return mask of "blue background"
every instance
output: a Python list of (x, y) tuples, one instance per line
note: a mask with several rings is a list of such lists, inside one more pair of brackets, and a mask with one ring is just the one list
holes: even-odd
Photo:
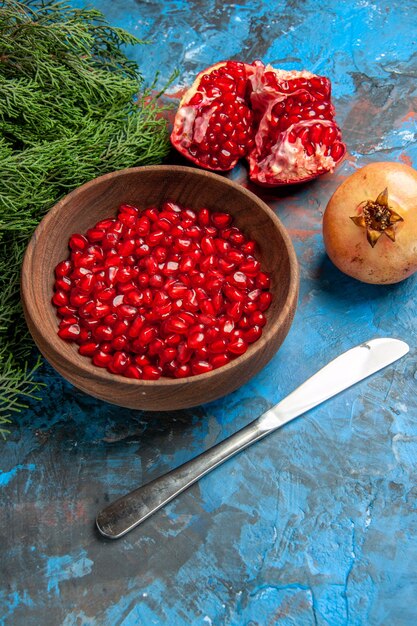
[[(176, 68), (181, 74), (169, 91), (173, 100), (202, 68), (227, 57), (250, 62), (257, 58), (285, 69), (308, 69), (331, 78), (338, 120), (348, 147), (348, 157), (334, 175), (328, 175), (301, 188), (276, 191), (256, 190), (283, 221), (292, 239), (301, 268), (300, 299), (294, 323), (281, 349), (261, 373), (230, 396), (196, 409), (165, 414), (151, 414), (114, 407), (85, 396), (45, 365), (41, 376), (47, 385), (42, 402), (34, 403), (18, 417), (0, 454), (0, 623), (7, 625), (108, 625), (289, 626), (412, 625), (417, 623), (417, 486), (416, 315), (417, 275), (396, 286), (367, 286), (341, 274), (325, 256), (321, 232), (321, 217), (332, 192), (349, 173), (372, 161), (396, 160), (416, 166), (417, 74), (417, 6), (415, 2), (302, 0), (252, 2), (96, 0), (93, 4), (102, 10), (112, 24), (121, 26), (151, 43), (129, 49), (150, 84), (157, 70), (161, 87)], [(254, 419), (341, 351), (376, 336), (396, 336), (410, 343), (410, 353), (399, 362), (315, 409), (217, 469), (130, 534), (116, 542), (104, 541), (94, 529), (94, 516), (109, 501), (198, 454)], [(246, 185), (246, 168), (238, 165), (229, 176)]]

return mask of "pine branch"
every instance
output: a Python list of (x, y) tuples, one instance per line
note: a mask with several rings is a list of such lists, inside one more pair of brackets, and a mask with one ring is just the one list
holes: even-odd
[(161, 105), (151, 91), (155, 85), (145, 88), (138, 66), (126, 57), (122, 46), (144, 44), (141, 40), (119, 28), (110, 27), (100, 12), (94, 9), (74, 9), (64, 2), (49, 0), (3, 0), (0, 6), (0, 158), (2, 165), (0, 188), (0, 433), (4, 434), (10, 416), (26, 404), (25, 400), (35, 398), (40, 386), (37, 377), (40, 357), (33, 368), (28, 365), (33, 348), (23, 317), (19, 296), (20, 268), (27, 243), (39, 221), (60, 198), (74, 188), (95, 177), (110, 171), (131, 166), (160, 163), (169, 152), (169, 136)]

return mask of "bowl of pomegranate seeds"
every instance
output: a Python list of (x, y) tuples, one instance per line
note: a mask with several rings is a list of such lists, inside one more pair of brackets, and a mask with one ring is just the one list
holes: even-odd
[(29, 330), (42, 354), (61, 375), (84, 392), (111, 403), (131, 408), (163, 411), (195, 406), (226, 395), (248, 381), (271, 359), (287, 335), (296, 309), (299, 279), (297, 260), (289, 237), (280, 221), (269, 207), (255, 195), (238, 184), (213, 173), (183, 166), (149, 166), (116, 171), (93, 180), (72, 192), (55, 205), (38, 226), (25, 254), (22, 270), (22, 301)]

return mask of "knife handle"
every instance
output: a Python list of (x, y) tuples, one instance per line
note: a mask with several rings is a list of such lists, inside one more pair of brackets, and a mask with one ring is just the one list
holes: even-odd
[(251, 444), (267, 435), (269, 431), (261, 427), (259, 418), (226, 439), (189, 461), (118, 499), (102, 510), (96, 518), (96, 525), (101, 534), (108, 538), (117, 539), (132, 529), (181, 493), (206, 474)]

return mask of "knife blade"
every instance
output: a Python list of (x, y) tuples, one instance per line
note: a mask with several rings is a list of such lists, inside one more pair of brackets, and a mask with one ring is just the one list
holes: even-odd
[(239, 452), (302, 414), (399, 359), (409, 351), (409, 347), (404, 341), (392, 338), (376, 338), (348, 350), (331, 361), (277, 404), (248, 425), (218, 444), (193, 459), (118, 499), (105, 508), (97, 515), (96, 522), (97, 528), (103, 536), (113, 539), (119, 538), (134, 528), (209, 472)]

